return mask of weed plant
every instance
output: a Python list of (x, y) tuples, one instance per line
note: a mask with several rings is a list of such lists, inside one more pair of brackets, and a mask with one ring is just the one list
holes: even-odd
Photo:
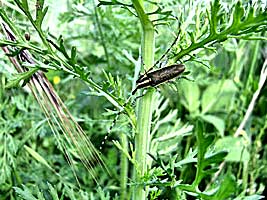
[[(0, 43), (2, 48), (0, 64), (0, 199), (132, 199), (136, 200), (149, 199), (263, 199), (266, 193), (267, 171), (267, 152), (266, 143), (267, 123), (266, 106), (267, 100), (265, 83), (267, 75), (266, 39), (267, 13), (266, 2), (258, 0), (246, 1), (215, 0), (207, 1), (176, 1), (172, 0), (160, 1), (144, 1), (140, 0), (124, 1), (111, 0), (99, 1), (79, 0), (67, 1), (51, 1), (1, 0), (0, 15), (2, 24)], [(139, 90), (135, 96), (130, 96), (140, 74), (146, 73), (152, 66), (154, 69), (175, 63), (185, 64), (186, 71), (181, 77), (158, 87)], [(177, 36), (177, 41), (165, 56), (165, 53)]]

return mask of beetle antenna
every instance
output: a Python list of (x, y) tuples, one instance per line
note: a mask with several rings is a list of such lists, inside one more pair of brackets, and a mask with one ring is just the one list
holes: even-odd
[(159, 64), (160, 61), (165, 58), (170, 51), (176, 43), (180, 37), (181, 28), (180, 30), (179, 28), (179, 31), (175, 39), (171, 45), (167, 50), (160, 58), (161, 59), (157, 60), (152, 68)]

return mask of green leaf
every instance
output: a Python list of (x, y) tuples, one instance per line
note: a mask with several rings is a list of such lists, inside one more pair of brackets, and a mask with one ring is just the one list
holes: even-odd
[(119, 2), (115, 0), (109, 1), (102, 1), (100, 0), (97, 6), (100, 7), (98, 6), (105, 5), (118, 5)]
[[(18, 55), (24, 50), (26, 49), (24, 48), (20, 48), (22, 49), (16, 49), (8, 54), (7, 55), (7, 56), (12, 57), (14, 57)], [(5, 46), (7, 45), (2, 45)]]
[(46, 7), (43, 9), (44, 4), (44, 0), (37, 0), (36, 3), (36, 18), (35, 22), (39, 29), (40, 28), (41, 30), (41, 26), (45, 16), (48, 10), (48, 7)]
[(108, 1), (102, 1), (100, 0), (97, 6), (98, 7), (103, 6), (101, 5), (106, 6), (110, 5), (117, 6), (121, 6), (125, 8), (126, 7), (133, 7), (133, 5), (131, 4), (125, 4), (120, 2), (116, 0)]
[(232, 174), (228, 173), (223, 177), (222, 181), (223, 180), (220, 184), (219, 190), (217, 192), (214, 198), (214, 199), (219, 200), (223, 200), (228, 198), (232, 195), (235, 194), (237, 187), (237, 183), (234, 176)]
[(215, 153), (211, 155), (206, 156), (205, 159), (204, 164), (207, 166), (214, 163), (218, 163), (222, 162), (227, 155), (228, 153), (228, 151), (223, 150), (225, 151), (220, 151)]
[(237, 162), (248, 162), (250, 158), (250, 155), (247, 149), (247, 142), (242, 138), (238, 138), (230, 136), (228, 136), (218, 140), (215, 145), (215, 148), (218, 150), (226, 150), (229, 152), (225, 159), (226, 161)]
[(44, 4), (44, 0), (37, 0), (36, 3), (35, 7), (36, 5), (36, 20), (40, 18), (41, 17)]
[(246, 18), (247, 21), (250, 21), (254, 19), (255, 10), (254, 7), (250, 7), (249, 10), (249, 11)]
[[(24, 185), (22, 185), (23, 189), (22, 189), (18, 187), (12, 187), (16, 190), (15, 191), (18, 195), (20, 197), (25, 200), (45, 200), (45, 199), (42, 194), (41, 197), (39, 194), (37, 199), (33, 194), (32, 195), (33, 191), (31, 189)], [(41, 191), (37, 192), (38, 193)]]
[(219, 0), (215, 0), (213, 4), (211, 2), (211, 12), (210, 16), (211, 14), (210, 21), (210, 31), (211, 35), (214, 34), (218, 33), (217, 32), (217, 27), (218, 19), (217, 19), (218, 17), (217, 16), (219, 12), (220, 8), (221, 4), (220, 6), (220, 2)]
[(183, 165), (191, 163), (196, 163), (197, 161), (196, 154), (197, 156), (197, 151), (192, 152), (191, 148), (188, 153), (184, 159), (180, 161), (175, 164), (175, 167), (182, 167), (182, 165)]
[(67, 58), (69, 59), (69, 55), (68, 57), (67, 51), (64, 45), (64, 41), (62, 36), (61, 35), (58, 39), (59, 45), (59, 49), (62, 54)]
[(21, 2), (18, 0), (16, 0), (16, 2), (20, 2), (21, 6), (23, 7), (25, 11), (29, 11), (28, 2), (27, 0), (22, 0)]
[(244, 10), (241, 4), (242, 3), (238, 1), (235, 6), (235, 7), (232, 17), (232, 21), (231, 28), (236, 29), (234, 28), (238, 29), (238, 27), (241, 22), (241, 18), (242, 18), (244, 14)]
[(23, 1), (18, 0), (14, 0), (15, 2), (18, 6), (25, 14), (27, 17), (31, 18), (31, 16), (28, 5), (28, 1), (26, 0), (21, 0)]
[(220, 135), (221, 136), (223, 137), (224, 136), (225, 124), (224, 120), (214, 115), (202, 115), (199, 117), (205, 121), (213, 125), (218, 131)]
[(7, 88), (18, 87), (20, 82), (23, 80), (26, 82), (30, 79), (33, 74), (39, 70), (38, 68), (33, 68), (29, 70), (30, 71), (20, 73), (13, 76), (15, 77), (7, 83), (9, 84), (6, 84), (5, 88)]
[(215, 138), (215, 136), (213, 135), (209, 135), (205, 137), (202, 137), (204, 138), (198, 137), (200, 138), (200, 142), (201, 148), (205, 154), (206, 151), (207, 152), (208, 147), (212, 144)]
[(197, 84), (193, 82), (189, 81), (181, 80), (180, 82), (183, 95), (184, 98), (182, 100), (183, 105), (188, 109), (190, 113), (198, 113), (199, 111), (200, 100), (199, 102), (200, 95), (200, 92)]
[(207, 112), (211, 112), (220, 111), (221, 109), (225, 109), (225, 107), (229, 107), (233, 96), (237, 91), (237, 88), (233, 81), (226, 79), (228, 80), (223, 80), (213, 84), (210, 84), (208, 88), (205, 91), (202, 97), (201, 102), (202, 114), (204, 114)]
[(47, 183), (50, 191), (51, 197), (52, 195), (53, 200), (59, 200), (58, 193), (57, 195), (57, 190), (49, 183)]
[(77, 51), (76, 47), (73, 46), (71, 49), (71, 58), (70, 58), (72, 63), (76, 63), (76, 57)]
[(31, 148), (25, 145), (24, 146), (24, 147), (28, 152), (29, 153), (39, 162), (46, 166), (47, 167), (51, 170), (53, 171), (53, 169), (48, 163), (41, 155)]

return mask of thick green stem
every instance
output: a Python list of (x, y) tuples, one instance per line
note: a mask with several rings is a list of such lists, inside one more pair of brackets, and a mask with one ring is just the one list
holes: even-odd
[[(126, 155), (122, 153), (121, 154), (121, 163), (120, 178), (120, 182), (121, 192), (122, 190), (120, 197), (121, 200), (125, 200), (127, 197), (127, 189), (128, 171), (128, 160)], [(126, 134), (122, 134), (121, 138), (120, 136), (122, 146), (124, 149), (128, 151), (128, 141), (127, 136)]]
[[(152, 100), (153, 92), (148, 90), (143, 98), (141, 98), (138, 104), (137, 121), (137, 126), (135, 140), (135, 146), (136, 160), (138, 164), (137, 168), (135, 169), (134, 176), (134, 180), (137, 184), (133, 192), (133, 200), (141, 200), (146, 199), (146, 188), (141, 184), (143, 175), (147, 172), (148, 161), (147, 160), (147, 154), (149, 150), (150, 140), (150, 132), (152, 116), (153, 109), (152, 108)], [(145, 69), (149, 69), (153, 65), (154, 61), (154, 44), (155, 46), (154, 37), (154, 28), (152, 23), (149, 19), (144, 10), (143, 6), (143, 2), (140, 0), (132, 0), (132, 2), (142, 25), (142, 56), (145, 68)]]

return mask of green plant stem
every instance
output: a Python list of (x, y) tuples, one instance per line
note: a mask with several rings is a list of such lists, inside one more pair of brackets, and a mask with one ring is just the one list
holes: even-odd
[(257, 66), (256, 63), (257, 65), (258, 57), (258, 53), (260, 50), (260, 41), (256, 41), (254, 45), (255, 46), (254, 51), (252, 58), (251, 64), (249, 70), (250, 68), (248, 78), (246, 81), (246, 85), (245, 88), (249, 88), (249, 86), (253, 81), (255, 77), (255, 70)]
[[(181, 49), (181, 51), (175, 56), (174, 61), (176, 62), (180, 59), (186, 55), (188, 55), (193, 51), (199, 48), (203, 48), (206, 44), (208, 44), (212, 42), (217, 42), (218, 40), (218, 35), (214, 34), (210, 34), (207, 38), (197, 43), (192, 43), (189, 47), (185, 49)], [(223, 37), (221, 37), (221, 40), (223, 40)]]
[[(128, 170), (128, 161), (127, 156), (123, 153), (121, 153), (121, 162), (120, 179), (120, 186), (122, 193), (121, 191), (120, 199), (123, 200), (127, 199), (127, 188)], [(127, 151), (128, 151), (128, 139), (126, 134), (121, 134), (120, 140), (121, 138), (121, 144), (123, 148)]]
[(99, 22), (98, 9), (95, 5), (94, 1), (93, 0), (94, 8), (94, 12), (95, 16), (96, 26), (98, 30), (101, 41), (101, 43), (103, 47), (105, 54), (106, 60), (109, 68), (110, 65), (110, 62), (108, 50), (107, 48), (104, 34), (102, 30), (101, 23)]
[[(142, 178), (147, 171), (147, 167), (148, 163), (147, 158), (147, 154), (149, 149), (150, 139), (150, 132), (152, 116), (153, 109), (152, 108), (152, 100), (153, 92), (148, 90), (144, 97), (139, 100), (138, 104), (137, 121), (137, 125), (135, 139), (135, 145), (136, 161), (138, 164), (138, 169), (135, 169), (134, 174), (134, 182), (138, 183), (142, 183)], [(155, 43), (154, 38), (154, 28), (152, 23), (149, 19), (144, 10), (143, 4), (143, 0), (132, 0), (135, 9), (142, 26), (142, 55), (144, 63), (145, 69), (146, 70), (153, 66), (154, 60), (154, 47)], [(133, 192), (133, 200), (141, 200), (146, 199), (146, 190), (142, 184), (137, 184)]]
[(200, 142), (204, 140), (203, 130), (203, 126), (202, 122), (198, 121), (197, 120), (196, 131), (197, 142), (198, 147), (197, 162), (197, 170), (194, 182), (192, 183), (192, 187), (195, 188), (197, 187), (202, 179), (203, 162), (204, 162), (205, 151), (204, 148), (205, 148), (203, 144)]

